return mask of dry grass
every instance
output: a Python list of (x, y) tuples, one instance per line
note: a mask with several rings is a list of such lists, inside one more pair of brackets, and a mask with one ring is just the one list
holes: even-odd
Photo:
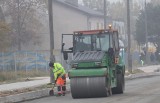
[(49, 76), (49, 73), (45, 71), (38, 71), (38, 72), (35, 70), (31, 70), (27, 71), (16, 71), (18, 72), (13, 71), (9, 71), (5, 72), (7, 71), (0, 72), (0, 84), (5, 83), (11, 82), (24, 81), (26, 78), (31, 77), (38, 77), (45, 76)]
[(145, 72), (139, 69), (136, 69), (132, 71), (132, 74), (143, 73)]

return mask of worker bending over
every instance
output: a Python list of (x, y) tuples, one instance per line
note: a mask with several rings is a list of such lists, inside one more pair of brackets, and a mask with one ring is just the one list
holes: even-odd
[(52, 71), (54, 74), (55, 84), (56, 82), (58, 92), (58, 96), (62, 96), (61, 95), (65, 96), (66, 86), (66, 75), (65, 71), (63, 67), (60, 63), (56, 63), (50, 62), (49, 65), (51, 67)]

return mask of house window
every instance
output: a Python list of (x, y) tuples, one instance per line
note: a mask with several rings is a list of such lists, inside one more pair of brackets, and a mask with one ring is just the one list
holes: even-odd
[(88, 30), (91, 30), (92, 29), (91, 24), (91, 22), (88, 22)]
[(97, 29), (99, 29), (99, 23), (97, 21)]
[(101, 29), (105, 29), (103, 27), (103, 23), (101, 23)]

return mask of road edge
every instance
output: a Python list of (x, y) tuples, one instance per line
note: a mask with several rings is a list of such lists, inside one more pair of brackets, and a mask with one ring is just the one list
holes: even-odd
[[(15, 103), (25, 101), (36, 99), (49, 96), (49, 92), (50, 88), (47, 88), (45, 89), (34, 91), (23, 93), (18, 94), (14, 95), (12, 95), (4, 97), (0, 97), (0, 103)], [(131, 80), (139, 78), (144, 78), (154, 76), (160, 76), (160, 73), (158, 72), (155, 72), (151, 73), (143, 73), (135, 74), (131, 74), (127, 76), (125, 76), (125, 80)]]

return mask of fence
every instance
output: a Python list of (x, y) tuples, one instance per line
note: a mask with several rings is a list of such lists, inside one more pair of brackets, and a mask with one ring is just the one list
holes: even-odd
[[(37, 52), (33, 51), (31, 52), (29, 51), (23, 51), (19, 52), (4, 53), (0, 53), (0, 71), (16, 71), (14, 72), (21, 70), (25, 70), (26, 72), (30, 70), (35, 70), (37, 72), (42, 70), (48, 72), (48, 67), (49, 69), (48, 65), (50, 58), (50, 51), (35, 51)], [(70, 69), (70, 68), (66, 62), (66, 61), (63, 60), (63, 56), (59, 50), (57, 50), (55, 54), (56, 56), (56, 61), (62, 63), (62, 64), (67, 70)], [(134, 66), (135, 64), (140, 65), (139, 53), (138, 52), (134, 52), (132, 55), (132, 59)], [(124, 59), (126, 65), (127, 63), (128, 65), (127, 53), (124, 53), (125, 61)], [(70, 53), (68, 62), (69, 64), (71, 59), (72, 61), (72, 56)]]
[(13, 71), (16, 75), (17, 76), (20, 71), (23, 72), (21, 71), (26, 72), (23, 74), (28, 75), (30, 71), (31, 72), (33, 73), (33, 71), (37, 73), (37, 74), (40, 73), (48, 73), (48, 69), (49, 55), (50, 55), (49, 51), (38, 51), (34, 52), (33, 50), (33, 52), (27, 51), (22, 51), (18, 52), (12, 52), (4, 53), (0, 53), (0, 70), (1, 74), (3, 72), (12, 72), (13, 74)]

